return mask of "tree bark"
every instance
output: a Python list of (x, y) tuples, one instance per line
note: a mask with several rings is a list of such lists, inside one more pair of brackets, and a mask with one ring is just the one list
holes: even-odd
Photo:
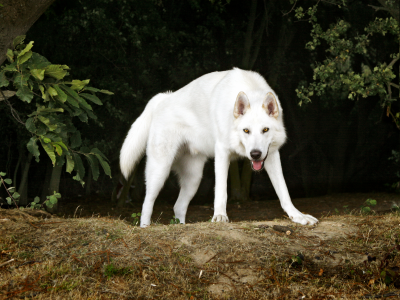
[(90, 166), (89, 168), (87, 178), (85, 185), (86, 185), (85, 188), (85, 195), (88, 196), (91, 194), (92, 180), (92, 170)]
[[(55, 191), (56, 192), (59, 192), (59, 187), (62, 170), (62, 166), (60, 166), (56, 164), (53, 168), (51, 177), (48, 189), (47, 191), (48, 191), (47, 195), (53, 195)], [(59, 204), (58, 202), (55, 204), (50, 208), (51, 207), (46, 207), (46, 210), (51, 213), (56, 213), (58, 210)]]
[(15, 37), (26, 34), (29, 29), (55, 0), (2, 0), (1, 3), (4, 6), (0, 7), (0, 65), (5, 61), (7, 48), (10, 48)]
[(51, 179), (53, 169), (52, 165), (50, 161), (47, 161), (46, 164), (46, 171), (42, 188), (41, 198), (41, 203), (42, 203), (46, 200), (46, 196), (48, 196), (48, 190)]
[(30, 167), (31, 161), (33, 157), (32, 153), (29, 153), (27, 158), (24, 164), (23, 172), (22, 174), (21, 183), (18, 192), (20, 195), (19, 201), (19, 205), (24, 206), (28, 204), (28, 197), (27, 193), (28, 189), (28, 175)]

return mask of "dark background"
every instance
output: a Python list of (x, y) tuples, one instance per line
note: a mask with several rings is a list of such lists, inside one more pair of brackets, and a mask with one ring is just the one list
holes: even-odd
[[(283, 109), (288, 141), (280, 150), (285, 178), (292, 197), (308, 197), (343, 192), (359, 192), (394, 191), (390, 186), (399, 180), (396, 174), (400, 168), (390, 159), (393, 150), (399, 151), (400, 136), (399, 131), (380, 105), (379, 96), (349, 100), (345, 91), (327, 93), (321, 97), (313, 97), (310, 104), (299, 106), (295, 90), (300, 85), (312, 81), (312, 65), (317, 61), (322, 61), (327, 55), (323, 44), (313, 52), (306, 50), (305, 45), (310, 39), (311, 25), (306, 21), (297, 21), (289, 1), (258, 1), (254, 28), (250, 33), (254, 39), (250, 49), (250, 62), (244, 59), (249, 39), (248, 27), (251, 1), (232, 0), (229, 4), (223, 1), (213, 3), (207, 0), (177, 1), (107, 0), (85, 1), (55, 1), (27, 33), (27, 41), (35, 41), (33, 51), (40, 53), (54, 64), (65, 64), (70, 67), (73, 78), (90, 79), (93, 86), (113, 91), (115, 96), (102, 96), (103, 106), (94, 108), (99, 121), (90, 120), (88, 124), (76, 123), (84, 138), (84, 144), (97, 146), (109, 158), (113, 174), (112, 180), (104, 175), (84, 188), (67, 173), (63, 172), (60, 189), (64, 200), (82, 195), (98, 195), (108, 199), (119, 178), (118, 156), (120, 148), (130, 125), (140, 114), (151, 97), (160, 92), (178, 89), (203, 74), (239, 67), (256, 71), (263, 75), (279, 96)], [(368, 4), (379, 5), (377, 1), (354, 1), (342, 9), (323, 1), (319, 4), (318, 19), (324, 29), (341, 18), (350, 23), (351, 27), (347, 34), (357, 36), (374, 17), (389, 17), (386, 12), (373, 10)], [(26, 142), (15, 138), (22, 128), (17, 125), (4, 107), (0, 111), (0, 168), (12, 177), (16, 171), (18, 157), (26, 155)], [(398, 44), (393, 36), (372, 36), (368, 58), (356, 57), (351, 67), (358, 72), (362, 63), (373, 66), (380, 62), (390, 62), (389, 54), (398, 52)], [(32, 198), (42, 194), (47, 171), (51, 166), (50, 162), (42, 152), (40, 163), (31, 162), (28, 196)], [(277, 197), (264, 171), (253, 175), (250, 195), (252, 199), (271, 199)], [(213, 197), (213, 166), (211, 162), (206, 165), (203, 180), (196, 201), (200, 202)], [(177, 193), (179, 187), (172, 175), (162, 193)], [(139, 171), (137, 188), (143, 196), (143, 176)], [(302, 1), (301, 6), (308, 7), (317, 1)], [(260, 29), (263, 33), (258, 46), (256, 37)], [(399, 111), (399, 103), (393, 103), (394, 111)], [(262, 21), (266, 10), (267, 19)], [(398, 78), (398, 68), (394, 68)], [(139, 167), (143, 171), (143, 161)]]

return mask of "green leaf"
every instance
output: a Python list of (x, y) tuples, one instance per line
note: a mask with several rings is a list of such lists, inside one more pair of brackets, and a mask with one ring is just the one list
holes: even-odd
[(91, 106), (91, 105), (88, 104), (84, 99), (80, 97), (79, 100), (80, 103), (82, 107), (91, 111), (93, 110)]
[(36, 137), (32, 137), (27, 144), (27, 148), (29, 152), (33, 154), (36, 158), (36, 162), (39, 162), (39, 158), (40, 152), (36, 143)]
[(62, 112), (60, 113), (64, 112), (64, 109), (62, 108), (47, 108), (43, 106), (41, 106), (41, 107), (37, 109), (37, 111), (36, 115), (38, 115), (40, 113), (47, 113)]
[(30, 72), (32, 75), (34, 77), (42, 81), (44, 79), (44, 75), (45, 71), (44, 69), (31, 69)]
[[(78, 103), (82, 105), (81, 106), (86, 108), (90, 110), (92, 110), (91, 106), (82, 98), (80, 97), (76, 91), (65, 85), (62, 85), (61, 88), (70, 96), (76, 101), (76, 105), (75, 105), (71, 103), (73, 105), (77, 107)], [(69, 101), (70, 101), (70, 99), (66, 99)]]
[[(32, 54), (32, 51), (30, 51), (26, 53), (25, 52), (23, 56), (18, 55), (17, 64), (20, 65), (24, 63), (31, 58)], [(21, 51), (20, 55), (22, 53)]]
[(34, 41), (30, 41), (28, 45), (26, 45), (26, 47), (19, 53), (17, 57), (19, 58), (25, 55), (30, 51), (33, 46)]
[(45, 68), (45, 75), (55, 78), (59, 80), (63, 79), (65, 76), (69, 74), (66, 70), (70, 69), (69, 68), (68, 66), (62, 65), (50, 65)]
[(3, 68), (3, 71), (8, 71), (13, 72), (17, 71), (17, 67), (16, 69), (17, 64), (15, 61), (14, 63), (7, 65)]
[(101, 156), (102, 158), (108, 161), (107, 157), (97, 148), (92, 148), (90, 152)]
[[(95, 153), (95, 155), (99, 161), (106, 175), (110, 176), (111, 179), (111, 170), (109, 164), (105, 161), (104, 161), (102, 156), (98, 154)], [(90, 152), (93, 152), (93, 148), (92, 151)], [(99, 152), (101, 153), (100, 150)]]
[(7, 173), (1, 172), (0, 171), (0, 176), (5, 176), (6, 174)]
[(16, 94), (16, 95), (19, 99), (28, 103), (30, 103), (34, 96), (31, 90), (27, 87), (23, 87), (19, 89), (18, 90)]
[(18, 45), (22, 43), (23, 43), (24, 40), (26, 36), (25, 35), (22, 35), (18, 36), (14, 39), (13, 44), (13, 48), (14, 48)]
[(68, 151), (68, 149), (66, 145), (61, 141), (59, 141), (55, 143), (59, 145), (67, 151)]
[(98, 162), (97, 158), (93, 155), (89, 154), (90, 155), (86, 155), (86, 159), (87, 159), (92, 170), (92, 175), (94, 180), (97, 181), (97, 180), (99, 176), (99, 169)]
[(34, 203), (39, 203), (40, 201), (40, 199), (37, 195), (34, 199)]
[(42, 94), (42, 98), (45, 100), (47, 100), (46, 94), (43, 86), (41, 85), (39, 85), (39, 88)]
[(12, 185), (12, 180), (7, 178), (3, 180), (5, 181), (4, 182), (10, 185), (11, 183)]
[(58, 95), (57, 94), (57, 99), (61, 101), (63, 103), (67, 100), (67, 96), (57, 84), (54, 84), (53, 86), (56, 91)]
[(52, 196), (49, 196), (49, 200), (52, 204), (56, 204), (58, 200), (57, 199), (54, 195), (50, 195)]
[(55, 165), (56, 161), (56, 157), (54, 151), (54, 149), (51, 144), (48, 144), (44, 143), (41, 139), (40, 141), (42, 146), (48, 155), (52, 162), (53, 166)]
[(79, 108), (79, 105), (77, 101), (72, 97), (68, 95), (67, 96), (67, 102), (71, 104), (73, 106)]
[(3, 87), (7, 87), (9, 85), (9, 81), (5, 75), (5, 72), (3, 71), (1, 72), (0, 73), (0, 88)]
[(80, 156), (78, 154), (74, 153), (73, 152), (73, 157), (75, 164), (74, 170), (78, 172), (77, 173), (81, 179), (84, 178), (85, 173), (85, 169), (83, 165), (83, 163)]
[(81, 138), (81, 134), (78, 130), (76, 131), (72, 134), (72, 135), (70, 139), (71, 147), (72, 148), (76, 148), (81, 146), (82, 142)]
[(25, 87), (28, 87), (28, 81), (30, 77), (30, 74), (27, 72), (23, 72), (22, 74), (20, 73), (17, 74), (14, 79), (14, 84), (17, 88), (18, 89)]
[(66, 155), (67, 161), (66, 170), (69, 174), (70, 173), (73, 171), (74, 167), (74, 161), (71, 155)]
[(61, 156), (63, 151), (62, 152), (62, 148), (60, 147), (61, 146), (55, 143), (53, 143), (53, 147), (55, 147), (55, 150), (59, 156)]
[(29, 63), (29, 67), (31, 70), (34, 69), (44, 69), (51, 64), (46, 58), (41, 55), (37, 53), (33, 52), (32, 56)]
[(61, 194), (56, 192), (54, 192), (54, 196), (57, 198), (61, 198)]
[(81, 90), (88, 84), (89, 84), (90, 79), (86, 79), (88, 80), (82, 80), (84, 81), (78, 80), (72, 80), (72, 82), (71, 89), (80, 91)]
[(12, 63), (14, 62), (14, 54), (12, 50), (11, 49), (7, 49), (7, 51), (6, 56), (8, 60)]
[(33, 118), (29, 118), (25, 123), (26, 128), (31, 132), (33, 133), (36, 132), (35, 119)]
[(98, 105), (103, 105), (103, 104), (97, 96), (90, 94), (84, 93), (80, 93), (80, 96), (85, 98), (90, 101)]
[(106, 94), (110, 95), (114, 95), (114, 93), (107, 90), (100, 90), (100, 92)]
[(53, 88), (53, 87), (49, 86), (47, 88), (48, 93), (52, 96), (54, 97), (58, 95), (57, 91)]
[(86, 113), (82, 112), (79, 116), (78, 114), (78, 118), (80, 119), (80, 121), (87, 123), (88, 119), (88, 117)]
[(55, 124), (51, 124), (50, 120), (47, 118), (43, 116), (39, 115), (38, 114), (38, 119), (49, 128), (50, 131), (54, 131), (57, 127), (57, 125)]
[(94, 92), (98, 92), (101, 90), (93, 87), (85, 87), (84, 90), (86, 90)]
[(12, 197), (15, 199), (19, 198), (20, 196), (21, 195), (17, 192), (13, 193)]

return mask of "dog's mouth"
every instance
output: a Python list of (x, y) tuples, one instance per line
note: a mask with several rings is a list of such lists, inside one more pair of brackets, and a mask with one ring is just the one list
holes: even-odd
[(268, 147), (267, 153), (264, 159), (262, 160), (251, 160), (251, 166), (254, 172), (255, 171), (259, 171), (263, 169), (264, 165), (264, 163), (267, 157), (268, 157), (269, 152), (269, 148), (270, 144)]
[(251, 166), (253, 170), (254, 171), (258, 171), (262, 170), (262, 169), (264, 165), (264, 160), (260, 160), (262, 161), (251, 161)]

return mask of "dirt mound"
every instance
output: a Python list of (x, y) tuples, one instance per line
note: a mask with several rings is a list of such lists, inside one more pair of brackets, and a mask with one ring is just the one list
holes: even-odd
[(50, 218), (47, 214), (34, 216), (26, 212), (0, 210), (0, 219), (9, 219), (0, 223), (0, 298), (31, 297), (38, 299), (260, 299), (340, 299), (357, 299), (387, 295), (397, 295), (400, 286), (399, 273), (400, 258), (398, 241), (400, 232), (400, 216), (394, 213), (376, 216), (336, 216), (322, 218), (318, 226), (301, 226), (286, 220), (279, 220), (262, 222), (200, 223), (185, 225), (156, 225), (143, 229), (136, 227), (125, 221), (106, 218)]

